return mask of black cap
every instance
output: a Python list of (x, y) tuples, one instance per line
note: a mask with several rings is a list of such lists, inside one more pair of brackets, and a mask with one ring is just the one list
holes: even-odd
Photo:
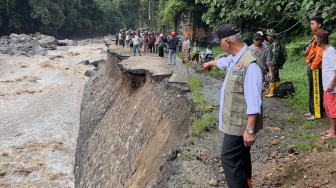
[(263, 39), (261, 34), (259, 33), (254, 33), (253, 36), (254, 41), (256, 39)]
[(223, 25), (219, 28), (217, 32), (217, 37), (218, 35), (219, 40), (223, 38), (229, 37), (234, 35), (240, 32), (239, 31), (239, 30), (235, 25), (231, 24), (225, 24)]

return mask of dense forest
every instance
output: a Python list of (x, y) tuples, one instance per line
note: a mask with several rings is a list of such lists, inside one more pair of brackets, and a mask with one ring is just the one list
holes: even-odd
[[(93, 35), (98, 34), (113, 33), (120, 29), (128, 28), (149, 27), (157, 27), (157, 24), (158, 4), (155, 0), (100, 0), (0, 0), (0, 34), (8, 34), (13, 32), (20, 33), (24, 32), (27, 33), (42, 32), (47, 34), (64, 36), (65, 35)], [(148, 19), (151, 13), (151, 20)]]
[(311, 16), (320, 15), (325, 19), (325, 28), (330, 31), (334, 29), (336, 17), (336, 3), (331, 0), (299, 0), (295, 1), (291, 0), (230, 0), (0, 0), (0, 34), (4, 35), (12, 33), (29, 33), (40, 32), (52, 35), (61, 36), (92, 36), (109, 33), (116, 33), (119, 29), (130, 28), (145, 28), (154, 31), (173, 30), (175, 20), (182, 11), (202, 12), (202, 21), (209, 25), (210, 27), (215, 28), (221, 24), (230, 22), (235, 23), (245, 31), (249, 31), (262, 30), (268, 28), (274, 28), (281, 34), (309, 32), (309, 25), (307, 22)]

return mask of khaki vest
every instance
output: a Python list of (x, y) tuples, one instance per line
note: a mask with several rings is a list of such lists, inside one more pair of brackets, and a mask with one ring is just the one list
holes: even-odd
[[(235, 65), (231, 69), (227, 76), (227, 81), (225, 89), (223, 112), (222, 117), (223, 115), (222, 129), (226, 133), (231, 135), (242, 136), (246, 128), (248, 116), (246, 112), (247, 107), (244, 95), (244, 83), (246, 72), (248, 67), (251, 63), (255, 63), (264, 71), (264, 67), (258, 58), (248, 49), (247, 49)], [(261, 108), (261, 114), (259, 114), (254, 128), (254, 132), (256, 133), (263, 128), (263, 124), (262, 107)]]

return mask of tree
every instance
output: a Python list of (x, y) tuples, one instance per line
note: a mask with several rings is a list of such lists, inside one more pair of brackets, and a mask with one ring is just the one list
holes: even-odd
[(265, 1), (263, 0), (226, 0), (222, 1), (216, 0), (195, 0), (195, 3), (199, 3), (207, 7), (207, 11), (202, 15), (202, 20), (211, 26), (216, 28), (223, 23), (235, 23), (246, 30), (263, 30), (269, 28), (274, 28), (281, 33), (284, 33), (294, 28), (299, 32), (306, 31), (307, 21), (308, 17), (318, 14), (325, 18), (327, 28), (332, 29), (333, 27), (331, 23), (335, 20), (334, 12), (336, 5), (331, 0), (325, 1), (300, 0), (302, 1), (282, 0)]

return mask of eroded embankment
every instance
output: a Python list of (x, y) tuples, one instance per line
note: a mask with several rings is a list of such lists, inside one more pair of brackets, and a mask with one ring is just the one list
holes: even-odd
[[(145, 187), (156, 186), (163, 187), (172, 172), (163, 165), (171, 156), (169, 155), (188, 132), (192, 113), (193, 105), (190, 99), (190, 92), (178, 83), (170, 83), (167, 78), (159, 75), (153, 76), (146, 70), (130, 70), (117, 63), (122, 60), (118, 54), (108, 51), (107, 62), (97, 75), (89, 80), (85, 87), (82, 101), (80, 126), (77, 147), (75, 166), (75, 187)], [(164, 174), (159, 173), (164, 170)]]

